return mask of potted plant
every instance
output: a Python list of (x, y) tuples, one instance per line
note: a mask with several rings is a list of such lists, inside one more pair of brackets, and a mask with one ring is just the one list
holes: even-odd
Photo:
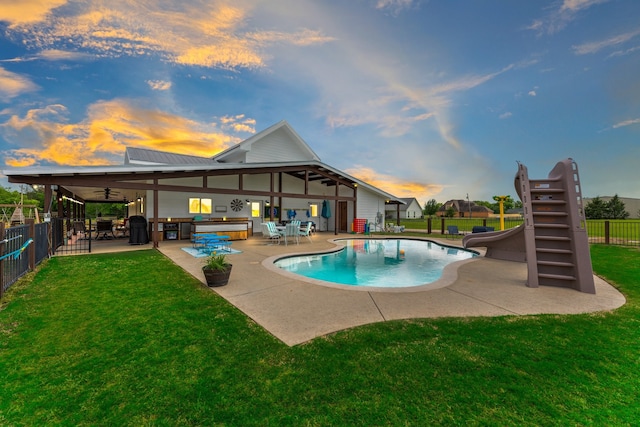
[(225, 255), (214, 252), (207, 258), (205, 265), (202, 268), (208, 287), (217, 287), (226, 285), (228, 282), (232, 267), (232, 265), (227, 260)]

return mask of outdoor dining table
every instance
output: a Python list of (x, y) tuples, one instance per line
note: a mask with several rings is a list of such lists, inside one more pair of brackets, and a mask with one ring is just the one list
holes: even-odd
[(216, 250), (224, 250), (229, 252), (231, 243), (229, 240), (230, 236), (226, 235), (219, 235), (215, 233), (194, 233), (193, 243), (196, 248), (203, 252), (212, 252)]
[(290, 223), (285, 226), (276, 226), (276, 229), (284, 239), (285, 245), (288, 245), (288, 237), (294, 237), (294, 241), (299, 244), (299, 233), (300, 229), (297, 224)]

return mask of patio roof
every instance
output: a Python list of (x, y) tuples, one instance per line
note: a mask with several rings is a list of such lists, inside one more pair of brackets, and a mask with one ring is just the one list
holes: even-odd
[(241, 164), (237, 163), (188, 164), (150, 165), (133, 164), (105, 166), (56, 167), (26, 167), (3, 170), (11, 183), (23, 183), (31, 185), (55, 185), (65, 195), (84, 202), (115, 202), (133, 200), (138, 192), (148, 190), (232, 194), (261, 196), (300, 197), (322, 199), (345, 199), (341, 196), (289, 194), (283, 191), (258, 191), (254, 190), (221, 188), (208, 188), (203, 185), (195, 187), (163, 184), (157, 181), (170, 178), (198, 177), (274, 173), (283, 173), (308, 181), (318, 181), (327, 187), (342, 185), (352, 188), (363, 187), (383, 197), (390, 203), (403, 204), (402, 200), (394, 196), (319, 161), (305, 161), (301, 162), (278, 162)]

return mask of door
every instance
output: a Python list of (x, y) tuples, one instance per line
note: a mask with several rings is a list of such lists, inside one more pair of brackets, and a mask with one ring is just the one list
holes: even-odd
[(338, 213), (339, 211), (338, 220), (339, 220), (338, 229), (339, 232), (345, 233), (349, 232), (348, 227), (348, 216), (347, 201), (338, 201)]

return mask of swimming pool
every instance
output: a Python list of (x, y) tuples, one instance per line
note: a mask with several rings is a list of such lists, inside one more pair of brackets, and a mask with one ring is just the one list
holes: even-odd
[(346, 246), (341, 250), (326, 254), (295, 256), (283, 258), (276, 261), (275, 265), (284, 270), (314, 279), (346, 285), (362, 287), (375, 287), (398, 288), (419, 286), (437, 281), (442, 275), (444, 268), (451, 263), (476, 257), (477, 253), (459, 248), (444, 246), (431, 241), (406, 239), (346, 239), (336, 241)]

